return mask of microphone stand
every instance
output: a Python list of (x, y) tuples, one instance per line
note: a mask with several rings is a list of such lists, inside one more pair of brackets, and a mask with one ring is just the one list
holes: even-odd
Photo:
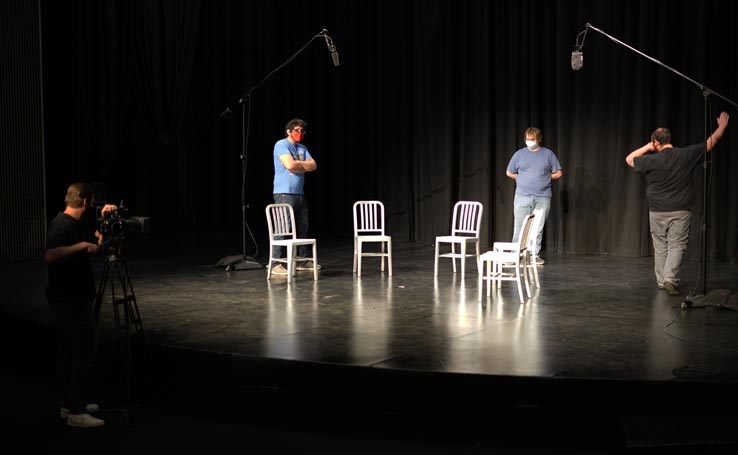
[[(724, 307), (724, 302), (710, 302), (708, 298), (706, 278), (706, 264), (707, 262), (706, 253), (707, 220), (708, 164), (707, 158), (708, 154), (707, 148), (708, 116), (708, 97), (713, 94), (738, 109), (738, 104), (714, 91), (702, 84), (690, 78), (656, 59), (617, 39), (603, 31), (591, 25), (590, 23), (586, 23), (585, 30), (591, 29), (605, 36), (614, 42), (623, 46), (679, 76), (697, 86), (700, 90), (704, 98), (704, 116), (705, 138), (705, 147), (703, 157), (703, 197), (700, 244), (700, 248), (702, 295), (692, 295), (690, 292), (685, 298), (681, 305), (683, 309), (692, 308), (694, 303), (703, 299), (705, 304), (693, 307), (703, 308), (709, 306)], [(721, 292), (718, 297), (722, 300), (728, 297)]]
[[(263, 269), (265, 266), (255, 260), (255, 256), (247, 256), (246, 251), (246, 231), (247, 229), (258, 253), (258, 246), (246, 220), (246, 211), (248, 207), (246, 203), (246, 179), (248, 148), (248, 144), (251, 110), (251, 99), (253, 91), (268, 81), (274, 74), (287, 65), (300, 54), (315, 40), (322, 37), (328, 39), (327, 30), (323, 29), (309, 40), (299, 49), (280, 65), (271, 71), (260, 81), (254, 85), (235, 102), (241, 105), (242, 115), (242, 152), (240, 157), (242, 161), (242, 179), (241, 198), (242, 220), (242, 255), (230, 255), (221, 259), (216, 263), (216, 267), (225, 267), (226, 271)], [(223, 110), (219, 116), (223, 119), (232, 112), (232, 104)]]

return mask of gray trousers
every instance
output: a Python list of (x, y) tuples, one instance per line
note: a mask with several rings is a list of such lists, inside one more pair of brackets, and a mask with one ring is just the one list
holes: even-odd
[(650, 229), (654, 247), (655, 267), (656, 282), (659, 287), (663, 287), (664, 282), (669, 282), (678, 286), (679, 280), (678, 275), (683, 256), (688, 244), (691, 219), (691, 210), (669, 212), (649, 212)]

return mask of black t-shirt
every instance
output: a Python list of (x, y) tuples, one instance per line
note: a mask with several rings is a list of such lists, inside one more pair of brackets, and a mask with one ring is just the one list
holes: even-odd
[(646, 174), (647, 186), (647, 197), (649, 204), (649, 210), (653, 212), (667, 212), (691, 209), (694, 196), (693, 172), (695, 168), (703, 159), (705, 148), (705, 143), (679, 148), (667, 148), (658, 153), (645, 155), (634, 159), (634, 170)]
[[(47, 298), (51, 302), (93, 299), (95, 294), (94, 271), (90, 257), (86, 249), (74, 255), (67, 257), (60, 261), (53, 264), (49, 264), (47, 268), (48, 275)], [(89, 224), (78, 220), (62, 212), (53, 219), (48, 229), (47, 238), (47, 249), (73, 245), (80, 242), (85, 241), (93, 243), (97, 242), (94, 233)]]

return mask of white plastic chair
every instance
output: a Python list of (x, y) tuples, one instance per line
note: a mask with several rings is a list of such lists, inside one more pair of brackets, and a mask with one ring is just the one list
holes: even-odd
[[(525, 266), (532, 269), (536, 288), (540, 288), (540, 284), (536, 260), (537, 256), (536, 252), (537, 246), (537, 235), (540, 224), (544, 222), (545, 209), (540, 208), (533, 211), (534, 218), (531, 226), (527, 244), (527, 253), (525, 262)], [(511, 242), (495, 242), (493, 246), (493, 250), (509, 250), (515, 248), (515, 243)]]
[[(297, 247), (304, 245), (312, 245), (312, 254), (314, 281), (318, 276), (316, 239), (305, 239), (296, 237), (295, 219), (293, 208), (288, 204), (270, 204), (265, 209), (269, 231), (270, 247), (269, 246), (270, 255), (267, 270), (267, 280), (271, 279), (272, 266), (273, 262), (284, 263), (288, 270), (287, 279), (288, 283), (292, 282), (292, 278), (296, 273), (295, 263), (311, 259), (310, 257), (297, 257)], [(274, 257), (274, 247), (286, 247), (286, 258)]]
[[(392, 276), (392, 248), (391, 237), (385, 234), (385, 214), (383, 202), (378, 201), (356, 201), (353, 206), (354, 241), (353, 271), (359, 277), (361, 276), (362, 262), (362, 257), (381, 257), (381, 271), (385, 271), (385, 257), (387, 258), (388, 266), (388, 276)], [(380, 252), (364, 252), (363, 247), (363, 243), (380, 243)]]
[[(532, 231), (534, 215), (527, 215), (524, 219), (518, 243), (500, 242), (499, 249), (488, 251), (480, 256), (481, 266), (479, 272), (479, 298), (482, 299), (482, 282), (487, 281), (486, 296), (490, 297), (490, 283), (493, 287), (502, 281), (516, 281), (521, 304), (525, 301), (522, 289), (522, 281), (524, 280), (528, 297), (531, 296), (526, 264), (528, 247), (528, 238)], [(513, 269), (506, 273), (505, 269)], [(506, 248), (512, 244), (513, 248)]]
[[(483, 206), (480, 202), (472, 201), (460, 201), (455, 204), (453, 214), (451, 235), (447, 236), (436, 236), (435, 251), (434, 276), (438, 276), (438, 265), (439, 257), (447, 257), (452, 258), (453, 264), (453, 270), (456, 274), (456, 259), (461, 259), (461, 267), (462, 279), (465, 273), (465, 259), (469, 256), (475, 256), (478, 269), (479, 269), (479, 234), (483, 210)], [(444, 243), (451, 243), (451, 253), (440, 254), (440, 245)], [(467, 243), (474, 242), (476, 250), (474, 254), (467, 254)], [(460, 245), (460, 252), (456, 252), (456, 245)]]

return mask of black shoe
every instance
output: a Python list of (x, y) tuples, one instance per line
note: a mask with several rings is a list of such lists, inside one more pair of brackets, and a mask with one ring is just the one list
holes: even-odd
[(681, 295), (681, 294), (678, 288), (675, 284), (668, 282), (664, 282), (664, 288), (667, 292), (668, 295), (673, 296), (677, 296)]

